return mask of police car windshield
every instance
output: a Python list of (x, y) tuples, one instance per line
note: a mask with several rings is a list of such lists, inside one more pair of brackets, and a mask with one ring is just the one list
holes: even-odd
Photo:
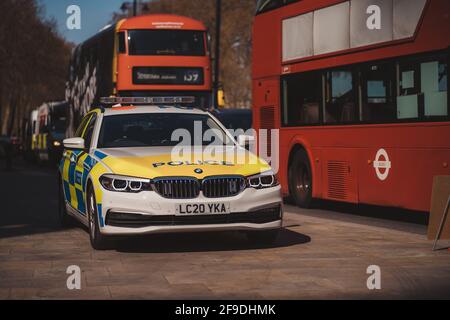
[(104, 117), (98, 141), (98, 148), (118, 148), (141, 147), (172, 147), (180, 145), (186, 146), (229, 145), (234, 145), (234, 143), (225, 133), (213, 119), (207, 115), (190, 114), (156, 113), (149, 113), (147, 114), (133, 114), (108, 116)]

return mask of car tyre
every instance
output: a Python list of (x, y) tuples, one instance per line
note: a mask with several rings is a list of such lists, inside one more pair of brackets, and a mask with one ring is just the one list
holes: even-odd
[(70, 227), (72, 221), (71, 220), (67, 212), (65, 197), (64, 191), (63, 188), (63, 182), (61, 179), (57, 179), (59, 180), (58, 186), (59, 184), (59, 191), (58, 212), (58, 222), (61, 228), (66, 228)]
[(312, 173), (310, 162), (308, 156), (304, 150), (297, 151), (292, 160), (289, 167), (289, 190), (292, 198), (297, 206), (301, 208), (310, 208), (312, 204), (312, 192), (313, 188)]
[(111, 248), (111, 244), (109, 240), (106, 236), (102, 235), (100, 231), (98, 213), (97, 205), (95, 195), (95, 191), (94, 193), (93, 189), (91, 185), (88, 190), (87, 197), (87, 211), (88, 217), (89, 233), (91, 245), (93, 249), (98, 250), (107, 250)]

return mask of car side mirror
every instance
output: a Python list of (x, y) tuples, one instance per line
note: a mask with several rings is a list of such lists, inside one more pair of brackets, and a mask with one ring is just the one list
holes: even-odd
[(71, 138), (69, 139), (65, 139), (63, 142), (65, 148), (67, 149), (84, 150), (85, 148), (85, 142), (83, 138)]
[(245, 148), (249, 147), (250, 143), (250, 142), (254, 140), (254, 137), (249, 135), (240, 135), (238, 138), (238, 143), (241, 147)]

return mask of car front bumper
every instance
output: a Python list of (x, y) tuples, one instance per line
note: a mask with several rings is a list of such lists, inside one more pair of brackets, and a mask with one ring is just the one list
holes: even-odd
[[(158, 233), (170, 233), (245, 230), (268, 230), (281, 228), (282, 224), (283, 210), (280, 185), (276, 187), (262, 190), (247, 189), (235, 197), (210, 199), (201, 195), (197, 198), (185, 200), (167, 199), (154, 192), (143, 192), (136, 194), (111, 192), (103, 190), (101, 210), (101, 233), (107, 235), (134, 235)], [(225, 203), (230, 206), (231, 214), (180, 216), (176, 214), (176, 207), (181, 204), (215, 204), (218, 203)]]

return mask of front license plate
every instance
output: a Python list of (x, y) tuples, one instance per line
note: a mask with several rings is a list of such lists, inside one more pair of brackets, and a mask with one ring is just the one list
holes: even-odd
[(222, 203), (213, 203), (209, 204), (181, 204), (176, 206), (176, 215), (181, 216), (204, 215), (219, 215), (230, 214), (230, 204)]

